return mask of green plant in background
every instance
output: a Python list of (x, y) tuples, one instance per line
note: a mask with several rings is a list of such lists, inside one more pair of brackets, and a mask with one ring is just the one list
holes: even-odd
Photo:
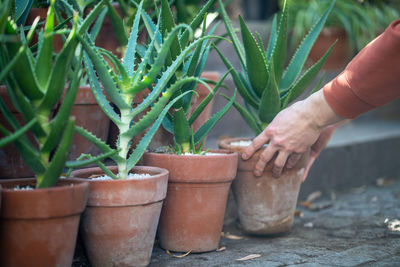
[[(38, 20), (36, 18), (25, 40), (23, 28), (18, 29), (14, 22), (9, 18), (2, 16), (0, 25), (5, 28), (5, 35), (13, 36), (17, 35), (18, 39), (14, 42), (2, 43), (0, 63), (1, 72), (8, 71), (5, 81), (9, 96), (14, 106), (22, 116), (26, 124), (23, 128), (6, 106), (3, 100), (0, 100), (0, 106), (1, 112), (13, 129), (14, 135), (29, 127), (34, 137), (34, 142), (30, 141), (26, 135), (20, 135), (12, 140), (25, 162), (34, 173), (37, 180), (37, 188), (54, 186), (64, 168), (74, 129), (74, 120), (69, 116), (77, 91), (80, 75), (81, 63), (72, 66), (75, 51), (79, 43), (77, 37), (79, 33), (86, 32), (89, 26), (103, 8), (99, 4), (93, 11), (82, 23), (78, 23), (78, 17), (74, 16), (72, 29), (68, 29), (69, 35), (60, 53), (53, 58), (54, 12), (55, 0), (51, 0), (44, 28), (39, 32), (39, 44), (34, 52), (28, 45), (37, 26)], [(74, 76), (69, 85), (69, 89), (57, 114), (53, 119), (52, 109), (60, 102), (67, 80), (67, 72), (73, 66)], [(0, 131), (7, 138), (11, 138), (12, 134), (2, 124)], [(88, 162), (74, 162), (77, 167)]]
[[(164, 128), (173, 135), (175, 144), (174, 152), (179, 154), (188, 152), (200, 154), (202, 150), (203, 141), (207, 134), (229, 109), (233, 105), (234, 97), (219, 111), (215, 114), (207, 121), (194, 133), (192, 126), (194, 122), (205, 108), (210, 102), (222, 84), (229, 71), (228, 71), (215, 86), (206, 97), (191, 114), (189, 112), (192, 101), (193, 91), (196, 85), (195, 82), (187, 85), (183, 85), (178, 88), (178, 92), (188, 94), (174, 104), (172, 112), (168, 113), (163, 123)], [(195, 17), (190, 25), (192, 29), (196, 29), (203, 20), (203, 26), (201, 36), (198, 40), (204, 40), (197, 44), (190, 56), (186, 58), (178, 72), (174, 75), (173, 80), (179, 80), (186, 76), (191, 76), (200, 77), (209, 52), (212, 46), (210, 44), (212, 38), (223, 39), (212, 35), (218, 24), (217, 24), (209, 31), (207, 36), (205, 36), (207, 16), (204, 16), (205, 11), (211, 7), (215, 1), (210, 0), (205, 5), (200, 13)], [(163, 26), (159, 34), (154, 34), (155, 27), (151, 23), (149, 17), (146, 22), (146, 26), (152, 38), (158, 40), (166, 37), (169, 31), (176, 26), (169, 4), (166, 0), (161, 0), (161, 14), (160, 19)], [(177, 56), (188, 41), (184, 32), (180, 37), (175, 39), (175, 46), (171, 47), (170, 54), (170, 58), (167, 58), (167, 64), (171, 64), (171, 60), (177, 57)]]
[[(94, 46), (89, 34), (78, 35), (85, 51), (84, 61), (93, 93), (99, 105), (107, 116), (115, 123), (119, 130), (119, 135), (115, 150), (80, 127), (76, 127), (76, 131), (99, 147), (104, 153), (109, 154), (115, 151), (119, 152), (109, 157), (118, 165), (118, 175), (111, 173), (101, 162), (97, 162), (100, 168), (109, 176), (115, 179), (125, 179), (130, 171), (140, 159), (170, 108), (193, 91), (179, 91), (183, 86), (195, 82), (199, 82), (207, 85), (204, 81), (188, 73), (182, 72), (184, 62), (190, 57), (194, 48), (210, 37), (204, 36), (193, 41), (193, 27), (202, 22), (197, 22), (198, 18), (190, 25), (182, 24), (174, 26), (167, 30), (166, 25), (162, 23), (160, 17), (166, 17), (164, 8), (160, 11), (158, 22), (154, 27), (154, 38), (146, 45), (139, 45), (137, 41), (140, 22), (142, 16), (145, 23), (151, 23), (151, 19), (143, 9), (143, 0), (138, 7), (125, 53), (121, 61), (108, 51)], [(148, 88), (151, 92), (134, 108), (133, 103), (134, 96)], [(147, 130), (148, 130), (135, 149), (130, 153), (130, 143), (133, 137), (138, 135)], [(179, 51), (171, 57), (171, 51), (179, 46)], [(109, 100), (119, 110), (119, 114), (114, 111)], [(99, 84), (98, 77), (108, 97), (108, 100)], [(204, 16), (207, 6), (198, 15)], [(110, 60), (110, 65), (104, 60), (104, 56)], [(144, 115), (140, 114), (151, 108)], [(160, 32), (165, 33), (162, 39)], [(180, 38), (179, 45), (176, 41)]]
[[(349, 38), (350, 44), (354, 52), (360, 50), (377, 35), (379, 31), (385, 28), (395, 19), (399, 17), (399, 6), (397, 1), (368, 1), (346, 0), (337, 0), (335, 6), (326, 22), (326, 27), (338, 27), (344, 29)], [(317, 21), (318, 17), (322, 15), (331, 2), (330, 0), (290, 0), (288, 2), (290, 17), (289, 22), (289, 26), (293, 31), (293, 45), (298, 44), (311, 26)]]
[[(258, 33), (255, 39), (243, 20), (240, 16), (239, 18), (241, 35), (244, 43), (240, 42), (222, 5), (220, 4), (223, 18), (225, 25), (238, 56), (242, 67), (242, 72), (233, 70), (231, 74), (235, 84), (245, 103), (245, 109), (235, 102), (234, 106), (242, 116), (257, 136), (273, 119), (279, 111), (287, 107), (290, 102), (294, 100), (304, 92), (316, 76), (333, 48), (334, 43), (319, 61), (303, 72), (302, 71), (308, 55), (312, 47), (324, 25), (336, 1), (331, 1), (330, 5), (323, 15), (313, 26), (310, 31), (305, 37), (290, 60), (288, 65), (285, 70), (286, 53), (288, 38), (288, 8), (286, 0), (278, 23), (277, 15), (274, 16), (271, 32), (266, 52), (261, 38)], [(220, 56), (228, 69), (232, 69), (232, 65), (226, 57), (217, 49)], [(323, 79), (321, 79), (313, 91), (318, 89)]]

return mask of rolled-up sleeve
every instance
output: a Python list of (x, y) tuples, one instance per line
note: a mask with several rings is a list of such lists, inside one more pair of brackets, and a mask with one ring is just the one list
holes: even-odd
[(352, 60), (341, 74), (324, 86), (323, 91), (326, 99), (328, 103), (337, 114), (346, 118), (355, 118), (363, 113), (375, 108), (386, 104), (400, 97), (400, 18), (390, 24), (388, 28), (379, 36), (371, 42)]

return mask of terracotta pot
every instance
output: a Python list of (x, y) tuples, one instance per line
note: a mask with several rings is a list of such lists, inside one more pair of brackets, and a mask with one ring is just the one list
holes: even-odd
[(318, 61), (325, 53), (333, 43), (337, 40), (337, 42), (332, 50), (323, 67), (323, 69), (332, 70), (344, 69), (347, 64), (351, 58), (352, 54), (352, 50), (349, 41), (348, 37), (344, 29), (332, 27), (323, 28), (313, 47), (310, 52), (309, 57), (314, 63)]
[[(45, 21), (47, 17), (48, 8), (31, 8), (30, 12), (29, 12), (25, 22), (25, 26), (31, 26), (33, 22), (36, 17), (40, 17), (40, 18), (39, 22), (43, 22), (44, 23)], [(59, 35), (54, 35), (53, 40), (53, 45), (54, 51), (58, 53), (62, 50), (63, 44), (62, 37)], [(36, 44), (38, 41), (38, 35), (36, 34), (35, 33), (31, 41), (30, 45)], [(44, 27), (44, 24), (43, 25), (42, 27)]]
[[(193, 97), (192, 101), (192, 105), (190, 109), (190, 115), (207, 96), (210, 92), (207, 87), (206, 87), (202, 84), (198, 84), (196, 88), (196, 93), (197, 91), (198, 95), (194, 94)], [(193, 125), (193, 129), (195, 133), (211, 116), (213, 103), (214, 101), (214, 97), (199, 116), (194, 122)], [(219, 73), (215, 71), (205, 71), (201, 74), (201, 78), (207, 79), (210, 80), (217, 82), (219, 81), (220, 77)], [(212, 88), (215, 86), (211, 84), (210, 83), (210, 87)]]
[(161, 214), (159, 230), (159, 234), (160, 244), (162, 248), (178, 252), (202, 252), (211, 251), (217, 249), (219, 243), (228, 194), (231, 183), (236, 174), (237, 162), (237, 153), (218, 150), (212, 152), (219, 152), (223, 154), (206, 156), (194, 155), (180, 155), (149, 153), (145, 153), (143, 159), (145, 164), (168, 169), (170, 173), (168, 185), (168, 190)]
[(301, 183), (301, 177), (308, 159), (304, 155), (300, 160), (298, 164), (291, 170), (284, 169), (279, 180), (271, 176), (272, 164), (267, 165), (264, 172), (261, 177), (255, 177), (253, 174), (254, 167), (259, 157), (261, 150), (256, 153), (251, 159), (244, 161), (241, 159), (241, 155), (246, 147), (233, 146), (229, 144), (234, 141), (249, 140), (241, 138), (234, 138), (218, 141), (218, 147), (239, 153), (239, 159), (237, 176), (232, 185), (232, 190), (238, 206), (238, 214), (241, 226), (246, 233), (261, 235), (281, 233), (290, 230), (293, 223), (294, 214)]
[[(110, 126), (110, 119), (106, 116), (97, 103), (92, 93), (90, 86), (80, 86), (71, 112), (71, 116), (75, 117), (75, 124), (84, 128), (102, 140), (107, 141), (108, 133)], [(102, 153), (97, 147), (83, 137), (76, 133), (73, 135), (73, 142), (72, 142), (68, 157), (69, 160), (75, 160), (83, 153), (94, 155), (98, 155)]]
[(30, 185), (35, 186), (36, 181), (33, 179), (19, 179), (4, 181), (0, 182), (3, 188), (1, 191), (2, 197), (2, 206), (0, 220), (0, 261), (2, 266), (46, 266), (71, 266), (73, 258), (79, 223), (80, 215), (85, 208), (89, 189), (89, 184), (86, 182), (81, 182), (60, 180), (56, 186), (50, 188), (30, 190), (12, 190), (16, 186)]
[[(166, 194), (168, 175), (168, 170), (152, 167), (133, 167), (133, 173), (151, 173), (151, 178), (124, 180), (91, 180), (87, 179), (90, 183), (90, 192), (87, 207), (82, 217), (81, 234), (85, 245), (89, 260), (93, 266), (144, 266), (149, 264), (163, 200)], [(100, 168), (87, 168), (72, 172), (73, 177), (85, 178), (102, 173)], [(118, 169), (114, 166), (109, 169), (116, 173)]]

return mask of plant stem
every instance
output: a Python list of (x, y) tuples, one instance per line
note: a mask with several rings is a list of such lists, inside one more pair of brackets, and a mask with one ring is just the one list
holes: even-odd
[(120, 138), (118, 146), (119, 152), (119, 156), (121, 156), (124, 160), (120, 163), (118, 163), (118, 174), (120, 179), (126, 179), (129, 170), (127, 170), (127, 157), (129, 150), (130, 146), (129, 145), (130, 139), (122, 135), (129, 130), (130, 123), (131, 121), (130, 110), (126, 109), (122, 109), (124, 110), (121, 110), (121, 124), (118, 126), (120, 134)]

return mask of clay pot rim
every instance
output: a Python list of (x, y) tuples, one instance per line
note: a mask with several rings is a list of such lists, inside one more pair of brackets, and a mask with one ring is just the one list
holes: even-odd
[[(81, 172), (86, 173), (90, 170), (102, 170), (98, 167), (96, 167), (84, 168), (76, 170), (71, 173), (71, 178), (73, 179), (82, 180), (86, 181), (90, 183), (104, 184), (111, 183), (120, 183), (148, 181), (154, 179), (158, 179), (162, 178), (165, 174), (169, 175), (169, 171), (163, 168), (156, 167), (152, 166), (134, 166), (129, 172), (130, 174), (132, 170), (136, 170), (140, 171), (145, 172), (149, 169), (153, 171), (154, 172), (158, 172), (155, 174), (149, 173), (147, 173), (151, 175), (148, 177), (144, 177), (140, 179), (126, 179), (98, 180), (94, 180), (90, 179), (87, 177), (80, 177), (76, 175), (80, 173)], [(112, 171), (117, 171), (117, 166), (105, 166), (108, 168)]]
[(240, 153), (244, 151), (243, 150), (247, 147), (241, 146), (235, 146), (230, 144), (230, 143), (240, 141), (250, 141), (254, 139), (250, 137), (235, 137), (233, 138), (224, 138), (217, 141), (217, 145), (226, 150), (231, 150), (236, 151)]
[(197, 159), (212, 158), (231, 157), (237, 157), (238, 152), (227, 150), (229, 149), (214, 149), (207, 151), (209, 152), (216, 153), (220, 153), (222, 154), (206, 155), (182, 155), (166, 153), (161, 153), (146, 151), (145, 154), (155, 155), (158, 157), (172, 157), (182, 159)]
[(13, 190), (15, 189), (5, 187), (4, 185), (8, 184), (19, 183), (16, 185), (29, 185), (36, 184), (36, 178), (15, 178), (11, 179), (8, 179), (0, 181), (0, 189), (2, 192), (2, 194), (40, 194), (43, 192), (50, 190), (57, 192), (63, 191), (72, 186), (79, 188), (81, 187), (83, 188), (89, 186), (89, 183), (85, 181), (69, 180), (64, 178), (60, 178), (56, 183), (62, 183), (56, 185), (52, 187), (42, 188), (34, 188), (30, 190)]

